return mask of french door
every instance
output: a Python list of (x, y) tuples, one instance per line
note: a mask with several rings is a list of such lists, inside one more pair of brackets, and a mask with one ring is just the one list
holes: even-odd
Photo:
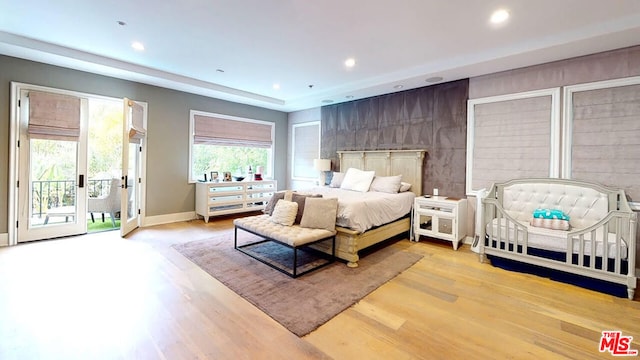
[(122, 160), (122, 181), (121, 204), (121, 237), (126, 235), (141, 225), (141, 205), (144, 191), (142, 191), (143, 183), (142, 179), (144, 146), (146, 146), (146, 104), (138, 102), (125, 98), (124, 103), (123, 143)]
[[(9, 195), (9, 221), (17, 226), (9, 228), (9, 244), (83, 234), (87, 232), (88, 206), (89, 196), (95, 196), (95, 184), (99, 183), (102, 188), (104, 180), (88, 179), (88, 145), (90, 112), (96, 102), (116, 100), (92, 95), (12, 82), (11, 142), (16, 146), (10, 148), (11, 169), (9, 178), (11, 185)], [(124, 107), (118, 113), (123, 114), (122, 137), (102, 146), (101, 151), (112, 147), (117, 154), (122, 147), (122, 164), (115, 164), (116, 168), (100, 176), (115, 180), (120, 190), (120, 212), (122, 236), (141, 225), (141, 219), (144, 214), (144, 184), (143, 177), (145, 170), (144, 156), (146, 143), (146, 104), (124, 99)]]
[(18, 163), (18, 194), (17, 241), (22, 242), (87, 233), (87, 193), (86, 180), (87, 158), (87, 121), (86, 117), (88, 105), (87, 99), (63, 93), (22, 89), (19, 93), (18, 112), (19, 112)]

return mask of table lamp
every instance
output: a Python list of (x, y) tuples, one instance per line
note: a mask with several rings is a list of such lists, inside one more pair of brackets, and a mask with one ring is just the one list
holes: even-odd
[(331, 170), (331, 160), (329, 159), (315, 159), (313, 160), (314, 168), (321, 173), (320, 174), (318, 181), (319, 185), (324, 186), (326, 181), (326, 172)]

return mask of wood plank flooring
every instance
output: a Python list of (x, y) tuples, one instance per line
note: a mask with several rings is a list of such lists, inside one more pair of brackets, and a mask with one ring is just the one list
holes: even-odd
[(70, 238), (36, 242), (0, 249), (0, 359), (422, 359), (570, 359), (613, 358), (610, 353), (597, 351), (602, 330), (617, 330), (634, 338), (631, 348), (640, 350), (640, 302), (610, 296), (530, 275), (505, 271), (479, 262), (467, 245), (454, 252), (448, 243), (399, 241), (389, 246), (424, 255), (422, 260), (304, 338), (298, 338), (276, 322), (176, 252), (170, 245), (211, 237), (232, 229), (232, 217), (205, 222), (198, 220), (138, 229), (126, 239), (121, 239), (115, 231)]

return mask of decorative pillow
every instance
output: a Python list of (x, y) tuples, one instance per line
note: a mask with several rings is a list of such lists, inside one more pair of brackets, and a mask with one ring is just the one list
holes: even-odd
[(568, 220), (553, 219), (538, 218), (534, 218), (530, 221), (531, 226), (551, 229), (568, 231), (570, 229), (570, 225)]
[(305, 200), (310, 197), (319, 198), (323, 197), (322, 196), (321, 194), (301, 194), (293, 193), (292, 195), (292, 199), (291, 201), (295, 202), (298, 204), (298, 208), (297, 213), (294, 224), (299, 224), (302, 218), (305, 207)]
[(298, 204), (294, 202), (283, 200), (278, 200), (274, 208), (270, 219), (272, 222), (287, 226), (292, 226), (295, 220), (298, 208)]
[(372, 182), (370, 187), (370, 191), (373, 191), (389, 193), (398, 193), (401, 185), (401, 181), (402, 175), (398, 175), (396, 176), (375, 176)]
[(410, 183), (405, 182), (401, 182), (400, 185), (399, 191), (397, 192), (405, 192), (410, 190), (412, 186)]
[(309, 228), (324, 229), (331, 231), (335, 231), (336, 215), (337, 217), (338, 199), (336, 198), (307, 198), (305, 202), (305, 209), (300, 224), (301, 227)]
[(345, 173), (339, 172), (333, 172), (332, 178), (330, 183), (329, 186), (335, 188), (340, 188), (342, 183), (345, 176)]
[(560, 210), (554, 209), (546, 209), (538, 208), (533, 211), (533, 218), (553, 219), (566, 220), (570, 220), (569, 216), (565, 214)]
[(357, 169), (353, 168), (349, 168), (347, 171), (340, 187), (341, 189), (357, 191), (361, 192), (365, 192), (369, 191), (369, 189), (375, 175), (375, 171), (364, 171)]
[(557, 230), (569, 230), (570, 228), (569, 220), (570, 220), (569, 216), (565, 214), (560, 210), (554, 209), (542, 209), (538, 208), (533, 211), (533, 217), (530, 223), (532, 226), (539, 227), (547, 228)]
[(272, 215), (273, 210), (277, 203), (279, 199), (280, 200), (285, 198), (285, 192), (277, 192), (273, 194), (271, 198), (268, 202), (263, 211), (265, 214)]

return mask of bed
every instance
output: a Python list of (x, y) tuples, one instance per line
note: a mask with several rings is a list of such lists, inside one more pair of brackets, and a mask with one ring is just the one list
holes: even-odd
[[(324, 196), (335, 196), (340, 199), (336, 230), (336, 256), (347, 261), (347, 267), (358, 267), (359, 251), (372, 246), (397, 235), (408, 232), (410, 228), (410, 220), (409, 215), (414, 197), (422, 194), (422, 186), (423, 166), (426, 150), (377, 150), (373, 151), (337, 151), (340, 165), (340, 171), (344, 172), (351, 168), (369, 171), (375, 171), (376, 176), (387, 176), (402, 175), (402, 181), (411, 184), (411, 188), (404, 195), (398, 194), (395, 196), (409, 198), (408, 204), (396, 207), (395, 216), (391, 219), (382, 220), (380, 219), (366, 224), (362, 221), (349, 222), (350, 215), (341, 216), (345, 211), (340, 212), (340, 207), (345, 207), (345, 201), (349, 202), (358, 197), (373, 195), (345, 190), (347, 194), (339, 195), (339, 189), (330, 189), (326, 187), (308, 190), (312, 192), (320, 193)], [(332, 250), (325, 244), (318, 244), (313, 247), (328, 253)], [(386, 197), (380, 194), (373, 194), (376, 197)], [(395, 207), (387, 204), (381, 206)], [(359, 211), (351, 211), (352, 215)]]
[(594, 282), (579, 281), (585, 286), (594, 289), (600, 289), (599, 285), (592, 285), (601, 282), (626, 287), (626, 294), (629, 299), (633, 299), (636, 286), (635, 268), (637, 215), (632, 211), (623, 190), (609, 188), (598, 184), (575, 180), (543, 178), (539, 179), (518, 179), (492, 185), (486, 197), (481, 200), (482, 206), (479, 210), (481, 240), (479, 250), (480, 261), (484, 261), (487, 254), (496, 262), (504, 259), (530, 265), (562, 274), (574, 275)]

